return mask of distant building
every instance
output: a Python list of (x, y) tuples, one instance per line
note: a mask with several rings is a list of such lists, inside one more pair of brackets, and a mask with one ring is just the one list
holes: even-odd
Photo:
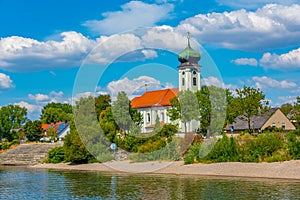
[(56, 122), (58, 123), (46, 124), (42, 124), (43, 134), (42, 132), (43, 138), (42, 136), (41, 141), (50, 141), (50, 139), (47, 135), (47, 131), (52, 127), (56, 132), (57, 133), (57, 137), (59, 140), (63, 140), (64, 139), (66, 135), (70, 133), (70, 122)]
[[(278, 108), (271, 108), (270, 110), (266, 112), (261, 115), (258, 115), (251, 117), (250, 126), (251, 129), (258, 133), (267, 128), (268, 127), (272, 127), (281, 128), (284, 130), (296, 130), (296, 128), (286, 115)], [(248, 124), (247, 119), (246, 117), (241, 115), (237, 117), (233, 123), (227, 126), (226, 131), (230, 133), (230, 132), (235, 133), (239, 133), (243, 131), (248, 130)]]
[[(200, 84), (200, 66), (198, 63), (201, 57), (199, 53), (192, 49), (190, 43), (190, 35), (188, 32), (188, 45), (182, 52), (178, 54), (178, 59), (181, 63), (178, 67), (179, 88), (160, 90), (152, 91), (148, 91), (142, 95), (131, 100), (132, 107), (137, 109), (142, 114), (144, 121), (142, 128), (142, 132), (151, 132), (153, 129), (157, 115), (159, 117), (159, 121), (163, 124), (170, 123), (170, 119), (167, 115), (167, 109), (170, 108), (170, 100), (178, 95), (178, 92), (181, 91), (189, 90), (193, 92), (199, 91), (201, 87)], [(200, 121), (193, 120), (187, 124), (187, 131), (190, 132), (200, 129)], [(179, 122), (180, 131), (184, 132), (184, 124), (181, 122)]]

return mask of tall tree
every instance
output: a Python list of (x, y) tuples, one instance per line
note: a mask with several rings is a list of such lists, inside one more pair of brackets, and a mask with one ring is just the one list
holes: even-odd
[(246, 118), (248, 125), (248, 129), (251, 130), (251, 117), (258, 114), (261, 110), (262, 112), (263, 106), (262, 102), (265, 98), (265, 96), (261, 90), (249, 87), (244, 86), (244, 88), (242, 89), (236, 89), (237, 95), (236, 107), (238, 110), (239, 114), (244, 115)]
[(137, 115), (134, 117), (137, 118), (137, 122), (135, 123), (139, 123), (139, 117), (136, 116), (138, 116), (137, 111), (132, 111), (130, 104), (130, 102), (125, 92), (124, 91), (120, 91), (122, 92), (119, 92), (116, 100), (113, 104), (112, 109), (113, 116), (116, 123), (125, 133), (129, 131), (131, 126), (134, 121), (133, 121), (132, 116), (133, 114)]
[(110, 95), (99, 95), (99, 96), (95, 98), (95, 109), (97, 116), (98, 117), (99, 117), (101, 112), (104, 110), (106, 110), (106, 108), (112, 106), (110, 105), (111, 103), (111, 99)]
[(38, 120), (34, 120), (36, 121), (31, 122), (33, 121), (28, 121), (24, 126), (24, 131), (26, 136), (29, 141), (40, 141), (38, 140), (42, 137), (41, 136), (43, 129), (41, 127), (41, 122)]
[(70, 121), (72, 117), (72, 106), (69, 104), (67, 104), (55, 103), (52, 102), (48, 104), (42, 109), (42, 113), (40, 118), (42, 123), (44, 123), (48, 124), (57, 122), (62, 121)]
[(282, 112), (286, 115), (294, 113), (293, 112), (294, 105), (293, 107), (293, 105), (289, 103), (284, 103), (286, 104), (282, 104), (280, 108)]
[(196, 93), (199, 104), (200, 114), (201, 118), (200, 119), (201, 132), (205, 135), (206, 135), (208, 130), (209, 130), (209, 126), (211, 122), (211, 112), (212, 108), (211, 104), (209, 91), (208, 86), (202, 86), (200, 91), (199, 91)]
[(198, 101), (194, 93), (188, 90), (184, 91), (180, 91), (178, 95), (178, 98), (174, 98), (170, 100), (170, 103), (172, 107), (168, 111), (168, 115), (170, 116), (171, 120), (175, 120), (180, 119), (182, 123), (184, 123), (185, 132), (187, 132), (187, 123), (192, 121), (193, 120), (199, 120), (200, 115), (199, 112), (199, 108)]
[(11, 130), (20, 128), (25, 122), (27, 118), (26, 117), (27, 113), (27, 109), (19, 106), (17, 105), (7, 105), (9, 106), (4, 106), (0, 108), (0, 133), (1, 139), (4, 138), (8, 138), (6, 139), (10, 140), (14, 139), (12, 135), (11, 134)]

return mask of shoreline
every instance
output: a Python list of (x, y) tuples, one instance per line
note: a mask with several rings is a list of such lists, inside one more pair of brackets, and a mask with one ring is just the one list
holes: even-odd
[(251, 163), (229, 162), (222, 163), (202, 164), (200, 163), (196, 164), (184, 165), (184, 161), (176, 161), (170, 162), (166, 161), (136, 162), (126, 160), (124, 161), (112, 161), (104, 163), (78, 164), (59, 163), (57, 164), (40, 164), (29, 166), (29, 168), (36, 169), (70, 170), (75, 171), (88, 171), (103, 172), (121, 174), (142, 174), (165, 175), (200, 176), (226, 177), (239, 178), (256, 178), (277, 179), (300, 180), (300, 160), (294, 160), (282, 162), (268, 163)]

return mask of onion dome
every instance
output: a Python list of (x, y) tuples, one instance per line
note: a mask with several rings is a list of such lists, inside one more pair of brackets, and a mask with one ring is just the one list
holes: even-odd
[(183, 51), (178, 54), (178, 60), (182, 63), (188, 62), (191, 63), (195, 63), (197, 64), (200, 59), (201, 58), (200, 53), (196, 52), (190, 45), (190, 34), (188, 31), (188, 45)]

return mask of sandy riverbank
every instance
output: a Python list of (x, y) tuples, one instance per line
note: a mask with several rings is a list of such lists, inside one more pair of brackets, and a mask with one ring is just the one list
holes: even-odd
[(171, 162), (151, 162), (135, 163), (127, 160), (125, 161), (114, 161), (103, 163), (99, 163), (75, 165), (65, 164), (67, 163), (59, 164), (39, 164), (30, 167), (39, 169), (38, 168), (62, 170), (96, 171), (116, 173), (143, 173), (164, 174), (189, 175), (212, 176), (244, 177), (263, 178), (297, 179), (300, 180), (300, 160), (294, 161), (296, 160), (277, 163), (238, 163), (234, 162), (207, 164), (200, 164), (184, 165), (183, 161)]

